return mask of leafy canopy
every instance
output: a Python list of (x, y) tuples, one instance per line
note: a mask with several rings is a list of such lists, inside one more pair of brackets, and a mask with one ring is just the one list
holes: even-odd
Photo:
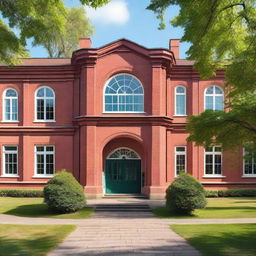
[[(0, 61), (9, 64), (16, 64), (19, 57), (28, 57), (28, 53), (25, 48), (27, 39), (32, 39), (33, 46), (34, 45), (46, 44), (46, 38), (50, 42), (56, 42), (56, 35), (65, 35), (67, 32), (66, 28), (67, 20), (66, 18), (68, 14), (63, 0), (0, 0), (0, 13), (2, 17), (0, 20)], [(81, 4), (85, 4), (95, 8), (107, 3), (109, 0), (80, 0)]]
[(164, 28), (165, 24), (163, 23), (165, 10), (172, 5), (179, 5), (180, 9), (178, 16), (171, 20), (171, 24), (176, 27), (179, 26), (184, 29), (184, 34), (181, 40), (191, 43), (191, 46), (187, 52), (188, 58), (195, 61), (195, 67), (199, 72), (202, 78), (206, 79), (215, 76), (218, 69), (226, 69), (226, 95), (228, 100), (226, 102), (226, 112), (211, 111), (209, 110), (197, 116), (190, 116), (189, 121), (188, 130), (190, 133), (189, 141), (194, 141), (199, 145), (208, 145), (215, 142), (222, 144), (224, 148), (234, 148), (240, 145), (250, 142), (256, 142), (256, 100), (255, 96), (256, 84), (256, 0), (195, 0), (191, 1), (185, 0), (151, 0), (151, 4), (147, 7), (156, 13), (161, 21), (160, 28)]

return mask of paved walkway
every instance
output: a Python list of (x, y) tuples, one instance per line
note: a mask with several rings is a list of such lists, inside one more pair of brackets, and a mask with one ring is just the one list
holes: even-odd
[[(73, 256), (92, 255), (113, 256), (117, 255), (124, 256), (128, 255), (135, 256), (145, 255), (152, 256), (177, 256), (198, 256), (201, 254), (192, 247), (181, 237), (168, 228), (170, 224), (188, 224), (231, 223), (256, 223), (256, 218), (230, 219), (159, 219), (154, 217), (152, 213), (146, 212), (135, 213), (135, 212), (126, 213), (108, 212), (96, 212), (91, 219), (80, 220), (40, 218), (33, 218), (33, 222), (30, 218), (26, 218), (0, 214), (0, 223), (23, 224), (35, 225), (38, 224), (73, 224), (79, 227), (61, 244), (48, 256)], [(107, 199), (103, 200), (90, 200), (89, 205), (99, 204), (133, 203), (146, 203), (153, 207), (162, 205), (163, 201), (156, 201), (132, 199)]]

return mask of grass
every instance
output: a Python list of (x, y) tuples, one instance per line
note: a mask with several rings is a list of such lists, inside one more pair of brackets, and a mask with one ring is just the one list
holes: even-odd
[(208, 203), (206, 209), (199, 209), (194, 211), (192, 215), (179, 215), (175, 213), (169, 211), (164, 207), (155, 208), (153, 211), (156, 216), (162, 218), (256, 218), (256, 198), (244, 198), (238, 197), (240, 198), (208, 198)]
[(72, 219), (81, 219), (90, 217), (94, 211), (92, 208), (86, 207), (74, 213), (64, 214), (57, 214), (50, 211), (45, 203), (44, 203), (42, 198), (20, 198), (4, 197), (0, 197), (0, 213), (13, 215), (25, 217), (45, 217), (49, 218)]
[(33, 256), (35, 255), (40, 256), (45, 255), (63, 241), (66, 236), (75, 229), (75, 226), (69, 225), (32, 225), (34, 226), (26, 225), (0, 225), (0, 255), (4, 256), (8, 255), (9, 256)]
[(256, 245), (255, 241), (256, 233), (256, 224), (210, 224), (208, 225), (171, 225), (171, 227), (175, 232), (183, 237), (194, 247), (200, 251), (203, 255), (208, 256), (232, 256), (236, 255), (251, 256), (256, 256)]

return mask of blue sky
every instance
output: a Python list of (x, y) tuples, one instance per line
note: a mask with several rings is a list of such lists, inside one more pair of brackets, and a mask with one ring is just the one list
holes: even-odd
[[(158, 30), (159, 21), (157, 20), (155, 14), (151, 11), (145, 9), (149, 4), (151, 0), (112, 0), (110, 4), (96, 10), (90, 9), (87, 8), (87, 13), (91, 20), (92, 24), (95, 28), (94, 35), (91, 37), (93, 45), (96, 48), (104, 45), (121, 38), (125, 38), (147, 47), (152, 48), (158, 47), (161, 48), (169, 48), (169, 38), (181, 38), (183, 33), (182, 29), (173, 27), (169, 24), (169, 20), (177, 14), (179, 10), (177, 6), (173, 6), (167, 10), (166, 17), (166, 30)], [(47, 57), (46, 51), (41, 47), (32, 47), (29, 45), (29, 49), (32, 57)], [(188, 44), (182, 43), (180, 48), (180, 54), (181, 58), (185, 58), (185, 53), (188, 48)], [(80, 6), (80, 2), (77, 0), (65, 0), (66, 6)]]

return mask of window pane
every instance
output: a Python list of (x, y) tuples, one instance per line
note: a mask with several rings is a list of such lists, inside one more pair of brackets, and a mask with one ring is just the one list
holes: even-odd
[(208, 153), (205, 157), (205, 174), (213, 174), (213, 157), (212, 155), (208, 155)]
[(215, 96), (215, 110), (223, 110), (224, 109), (223, 102), (223, 96)]
[(176, 114), (179, 115), (185, 115), (186, 111), (185, 110), (185, 95), (176, 95)]
[(213, 96), (206, 96), (205, 99), (206, 97), (205, 101), (206, 99), (205, 105), (205, 109), (208, 110), (214, 110), (213, 105)]
[(52, 99), (47, 99), (46, 102), (46, 120), (54, 120), (54, 106), (53, 106), (54, 104)]
[(44, 88), (40, 88), (42, 89), (39, 89), (37, 93), (37, 97), (44, 97), (45, 96), (45, 92)]
[(52, 90), (48, 88), (46, 88), (46, 97), (52, 97), (53, 99), (54, 95), (54, 94)]
[(42, 99), (37, 99), (37, 119), (40, 120), (44, 120), (44, 100)]
[(185, 152), (185, 147), (176, 147), (176, 152)]
[(5, 97), (17, 97), (17, 92), (16, 91), (12, 89), (8, 89), (6, 92)]
[(207, 88), (206, 93), (207, 94), (213, 94), (214, 92), (214, 86), (210, 86), (212, 87)]
[(185, 93), (185, 88), (181, 86), (180, 86), (176, 88), (176, 93)]

